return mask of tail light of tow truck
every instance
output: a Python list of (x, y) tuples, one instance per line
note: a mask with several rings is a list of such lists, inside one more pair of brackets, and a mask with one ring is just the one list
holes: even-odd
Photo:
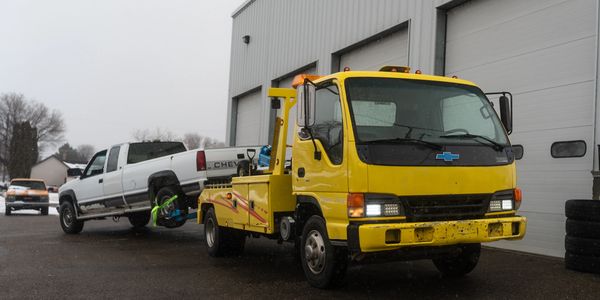
[(196, 159), (196, 163), (197, 171), (205, 171), (207, 166), (206, 165), (206, 161), (205, 152), (203, 151), (197, 151)]

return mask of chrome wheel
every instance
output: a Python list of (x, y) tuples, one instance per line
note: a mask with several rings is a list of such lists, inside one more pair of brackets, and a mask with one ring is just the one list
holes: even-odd
[(73, 213), (71, 209), (67, 207), (63, 209), (62, 218), (63, 223), (65, 227), (71, 227), (73, 223), (74, 217)]
[(317, 274), (321, 273), (324, 270), (326, 257), (326, 250), (324, 240), (320, 232), (316, 230), (309, 231), (309, 233), (304, 246), (305, 248), (305, 256), (306, 262), (308, 266), (312, 273)]
[(205, 230), (205, 235), (206, 241), (209, 247), (213, 247), (215, 242), (215, 225), (212, 218), (211, 218), (207, 220), (204, 230)]

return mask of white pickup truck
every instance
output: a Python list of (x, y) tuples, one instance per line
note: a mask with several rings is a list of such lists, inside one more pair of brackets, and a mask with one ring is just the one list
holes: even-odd
[(226, 181), (240, 172), (246, 172), (250, 161), (260, 147), (225, 148), (187, 151), (181, 142), (141, 142), (115, 145), (94, 155), (79, 178), (68, 182), (59, 188), (59, 218), (63, 231), (70, 234), (80, 233), (85, 220), (126, 216), (134, 227), (144, 226), (149, 222), (151, 209), (157, 205), (161, 205), (174, 196), (178, 196), (177, 200), (158, 210), (157, 225), (174, 228), (184, 224), (189, 210), (197, 207), (197, 198), (206, 181)]

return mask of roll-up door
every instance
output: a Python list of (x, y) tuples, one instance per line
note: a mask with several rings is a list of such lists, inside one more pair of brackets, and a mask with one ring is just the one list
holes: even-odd
[(379, 70), (382, 66), (391, 65), (408, 66), (409, 40), (408, 29), (402, 29), (393, 33), (360, 46), (340, 55), (340, 60), (339, 67), (342, 71), (346, 66), (353, 70)]
[[(514, 96), (514, 131), (510, 137), (513, 144), (523, 145), (524, 153), (523, 158), (517, 161), (517, 183), (523, 189), (524, 195), (520, 213), (528, 217), (528, 230), (524, 241), (495, 243), (503, 247), (556, 256), (564, 256), (564, 202), (571, 198), (590, 198), (592, 190), (593, 119), (595, 48), (596, 0), (506, 0), (502, 1), (474, 0), (454, 8), (447, 12), (445, 73), (476, 82), (485, 91), (511, 91)], [(554, 141), (584, 140), (587, 145), (587, 152), (583, 157), (553, 158), (550, 151)]]
[(235, 141), (236, 146), (258, 145), (259, 141), (261, 118), (262, 102), (261, 91), (260, 90), (248, 94), (237, 99), (237, 107)]

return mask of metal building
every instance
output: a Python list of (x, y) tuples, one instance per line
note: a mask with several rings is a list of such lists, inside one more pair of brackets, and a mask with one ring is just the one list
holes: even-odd
[(461, 77), (475, 82), (485, 91), (511, 91), (515, 98), (514, 131), (511, 136), (512, 144), (523, 148), (523, 157), (517, 162), (519, 186), (525, 191), (521, 213), (529, 218), (527, 237), (523, 241), (494, 244), (507, 248), (556, 256), (564, 256), (564, 202), (571, 198), (592, 198), (594, 175), (598, 170), (598, 90), (599, 86), (598, 75), (598, 0), (473, 0), (469, 1), (433, 0), (314, 0), (301, 1), (280, 0), (249, 0), (233, 13), (233, 26), (229, 94), (227, 139), (231, 145), (269, 144), (273, 116), (265, 94), (270, 86), (289, 86), (294, 75), (301, 73), (329, 74), (344, 68), (374, 70), (384, 65), (407, 65), (424, 73)]

